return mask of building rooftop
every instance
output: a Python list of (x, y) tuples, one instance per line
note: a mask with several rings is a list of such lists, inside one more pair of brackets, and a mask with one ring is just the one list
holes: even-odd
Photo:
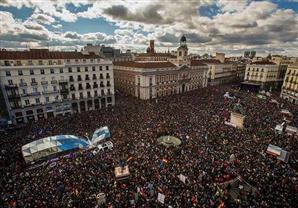
[(85, 59), (96, 58), (100, 58), (100, 56), (96, 55), (93, 53), (87, 54), (85, 55), (80, 52), (72, 51), (65, 52), (57, 51), (50, 51), (47, 49), (31, 49), (28, 51), (11, 51), (1, 50), (0, 53), (0, 60), (24, 60), (29, 59), (27, 60), (34, 59)]
[(177, 66), (170, 62), (142, 62), (128, 61), (125, 61), (121, 62), (114, 62), (114, 65), (117, 66), (131, 67), (136, 68), (164, 68), (175, 67)]
[(172, 55), (169, 53), (140, 53), (136, 54), (136, 57), (163, 57), (176, 58), (176, 56)]
[(206, 66), (208, 65), (201, 60), (191, 60), (191, 64), (189, 65), (194, 66)]
[(267, 60), (263, 60), (261, 61), (256, 61), (249, 64), (253, 65), (277, 65), (275, 63)]

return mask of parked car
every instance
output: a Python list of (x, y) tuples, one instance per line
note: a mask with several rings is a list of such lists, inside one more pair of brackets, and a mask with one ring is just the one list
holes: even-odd
[(107, 141), (109, 142), (106, 142), (97, 146), (99, 151), (104, 151), (108, 149), (110, 150), (113, 149), (113, 143), (111, 141)]

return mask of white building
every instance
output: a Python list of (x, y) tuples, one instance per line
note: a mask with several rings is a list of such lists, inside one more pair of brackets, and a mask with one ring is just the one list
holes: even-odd
[(246, 68), (245, 75), (245, 79), (244, 77), (245, 82), (244, 84), (258, 85), (260, 87), (259, 88), (267, 90), (276, 88), (278, 79), (278, 66), (274, 63), (266, 60), (264, 61), (259, 61), (253, 62), (247, 65)]
[(287, 69), (287, 70), (283, 84), (282, 88), (281, 97), (285, 99), (290, 101), (290, 102), (298, 104), (298, 61), (297, 63), (289, 65)]
[(109, 106), (114, 105), (114, 93), (113, 66), (111, 61), (102, 58), (94, 54), (84, 54), (77, 52), (56, 52), (45, 49), (32, 49), (29, 51), (0, 51), (0, 84), (11, 120), (15, 123), (20, 123), (39, 119), (85, 111), (94, 109), (98, 109)]
[(149, 99), (168, 95), (181, 93), (207, 86), (207, 65), (198, 60), (188, 60), (188, 49), (186, 43), (186, 38), (183, 36), (180, 41), (180, 45), (177, 51), (177, 57), (173, 56), (168, 53), (156, 53), (151, 50), (151, 52), (146, 54), (137, 55), (135, 61), (114, 62), (115, 83), (115, 88), (118, 90), (142, 99)]

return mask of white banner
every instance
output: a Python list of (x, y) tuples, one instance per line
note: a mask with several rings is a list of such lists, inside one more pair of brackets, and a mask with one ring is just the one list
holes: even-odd
[(183, 174), (179, 174), (181, 175), (178, 175), (178, 177), (180, 180), (181, 181), (184, 183), (186, 183), (186, 178)]
[(158, 197), (157, 200), (163, 204), (164, 204), (165, 196), (164, 194), (158, 193)]

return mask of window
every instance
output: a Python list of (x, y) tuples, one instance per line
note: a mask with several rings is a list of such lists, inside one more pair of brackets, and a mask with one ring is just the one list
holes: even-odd
[(22, 89), (23, 94), (26, 95), (27, 93), (27, 89)]
[(72, 95), (72, 99), (75, 100), (76, 98), (74, 92)]
[(111, 94), (111, 92), (109, 88), (108, 90), (108, 94)]
[(19, 66), (23, 65), (21, 63), (21, 61), (17, 61), (17, 65)]
[(89, 90), (87, 93), (87, 97), (90, 98), (91, 96), (91, 94)]
[(13, 85), (13, 81), (12, 80), (8, 80), (8, 84), (11, 85)]
[(80, 92), (80, 99), (83, 99), (83, 94), (84, 93)]
[(26, 105), (30, 105), (30, 101), (27, 99), (26, 98), (25, 103)]
[(179, 52), (179, 56), (182, 56), (182, 52), (180, 50)]
[(101, 95), (104, 95), (104, 90), (102, 89), (101, 91)]
[(60, 73), (63, 73), (63, 68), (60, 68), (59, 72), (60, 70)]
[(23, 75), (23, 74), (22, 70), (18, 70), (18, 75), (21, 75), (19, 76)]
[(24, 83), (24, 79), (20, 79), (20, 84), (23, 84)]
[(100, 66), (100, 71), (102, 71), (102, 66)]
[(94, 94), (94, 96), (98, 96), (98, 93), (95, 89)]
[[(92, 71), (95, 71), (95, 66), (92, 66)], [(93, 60), (93, 59), (92, 58), (92, 60)]]
[(41, 60), (39, 60), (39, 65), (43, 65), (43, 61)]
[(38, 98), (35, 99), (37, 105), (38, 104), (40, 103), (40, 99)]
[(11, 75), (10, 71), (6, 71), (6, 76), (11, 76)]
[(33, 93), (37, 93), (37, 88), (33, 87), (35, 88), (32, 88)]
[(31, 78), (31, 82), (33, 83), (37, 83), (36, 82), (35, 78)]
[(80, 67), (77, 67), (77, 72), (80, 72)]
[(28, 63), (28, 65), (33, 65), (33, 64), (32, 60), (29, 60)]
[(45, 84), (43, 87), (43, 91), (46, 92), (48, 91), (48, 88)]
[(109, 70), (109, 66), (106, 66), (106, 70)]
[(67, 63), (70, 63), (70, 59), (67, 59)]
[(55, 72), (53, 68), (51, 68), (50, 71), (51, 74), (54, 74)]
[(57, 86), (54, 85), (53, 87), (53, 91), (55, 91), (56, 93), (57, 89)]
[(45, 74), (45, 73), (44, 69), (40, 69), (40, 74)]
[(88, 72), (88, 67), (85, 67), (85, 72)]
[(72, 68), (70, 66), (68, 69), (69, 74), (70, 73), (72, 73)]
[(50, 101), (49, 97), (45, 97), (46, 102), (49, 102)]

